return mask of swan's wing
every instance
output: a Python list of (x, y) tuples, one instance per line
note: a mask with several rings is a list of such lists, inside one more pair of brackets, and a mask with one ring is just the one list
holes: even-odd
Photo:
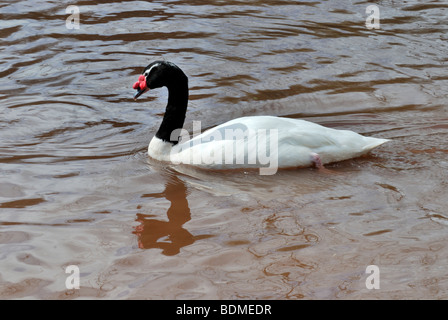
[(281, 167), (300, 166), (306, 166), (312, 164), (310, 155), (316, 153), (321, 156), (323, 163), (327, 163), (344, 160), (364, 154), (388, 140), (365, 137), (349, 130), (338, 130), (322, 126), (308, 121), (267, 116), (250, 117), (238, 118), (208, 130), (197, 136), (176, 146), (176, 161), (184, 163), (214, 167), (250, 167), (275, 162)]

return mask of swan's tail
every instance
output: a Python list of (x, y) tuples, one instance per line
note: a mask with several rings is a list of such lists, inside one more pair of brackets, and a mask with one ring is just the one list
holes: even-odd
[(390, 141), (389, 139), (385, 139), (369, 137), (365, 137), (366, 141), (366, 145), (361, 149), (365, 152), (368, 152), (373, 149), (385, 143), (386, 142)]

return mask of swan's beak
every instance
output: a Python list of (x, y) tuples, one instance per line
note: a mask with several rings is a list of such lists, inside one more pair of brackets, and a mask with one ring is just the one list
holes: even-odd
[(138, 79), (138, 81), (133, 84), (133, 89), (136, 89), (137, 91), (134, 96), (134, 100), (135, 100), (141, 95), (149, 89), (146, 84), (146, 79), (144, 75), (140, 75)]
[(134, 96), (134, 100), (137, 100), (138, 97), (150, 89), (146, 88), (142, 89), (138, 88)]

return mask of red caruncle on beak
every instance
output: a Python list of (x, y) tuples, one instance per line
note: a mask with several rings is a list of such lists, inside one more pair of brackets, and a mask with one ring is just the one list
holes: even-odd
[(144, 90), (146, 87), (146, 79), (144, 75), (140, 75), (138, 81), (133, 84), (133, 89), (137, 89)]

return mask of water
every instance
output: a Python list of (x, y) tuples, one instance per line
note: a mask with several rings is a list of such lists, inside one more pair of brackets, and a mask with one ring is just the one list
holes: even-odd
[[(447, 2), (375, 1), (380, 11), (380, 29), (366, 28), (368, 1), (122, 1), (102, 3), (38, 0), (4, 1), (0, 4), (0, 57), (0, 299), (32, 298), (43, 299), (101, 298), (110, 299), (364, 299), (448, 299), (448, 277), (445, 270), (448, 263), (447, 136)], [(210, 172), (174, 167), (147, 159), (146, 148), (161, 120), (168, 93), (163, 89), (155, 90), (134, 103), (132, 86), (144, 66), (157, 59), (168, 59), (181, 67), (189, 77), (190, 103), (185, 128), (200, 119), (203, 129), (244, 115), (276, 115), (301, 118), (335, 128), (353, 130), (365, 135), (393, 139), (367, 156), (329, 166), (333, 175), (312, 169), (279, 171), (275, 176), (261, 176), (254, 172)], [(67, 289), (65, 268), (74, 264), (80, 269), (80, 289)], [(380, 270), (380, 289), (366, 289), (367, 265), (377, 265)], [(79, 29), (66, 29), (67, 5), (78, 5), (80, 12)]]

